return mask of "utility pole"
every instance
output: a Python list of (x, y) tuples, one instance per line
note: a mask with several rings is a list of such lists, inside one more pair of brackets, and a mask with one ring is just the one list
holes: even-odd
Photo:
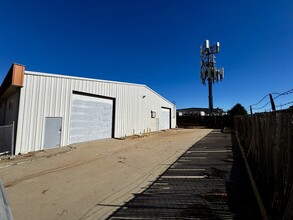
[(202, 82), (202, 84), (206, 85), (206, 80), (208, 81), (208, 85), (209, 97), (208, 95), (209, 101), (209, 111), (211, 116), (213, 113), (213, 103), (212, 84), (215, 82), (222, 81), (224, 77), (224, 69), (223, 67), (218, 70), (215, 65), (216, 63), (215, 58), (216, 60), (215, 54), (217, 54), (220, 50), (220, 44), (218, 41), (215, 46), (210, 46), (209, 41), (210, 40), (206, 40), (204, 46), (200, 46), (201, 67), (200, 75)]

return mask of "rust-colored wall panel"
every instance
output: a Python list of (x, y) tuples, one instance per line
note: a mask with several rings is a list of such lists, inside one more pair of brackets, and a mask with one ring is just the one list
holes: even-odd
[(21, 87), (23, 86), (24, 76), (25, 67), (21, 65), (17, 64), (13, 64), (13, 70), (12, 81), (12, 85), (17, 86), (21, 86)]

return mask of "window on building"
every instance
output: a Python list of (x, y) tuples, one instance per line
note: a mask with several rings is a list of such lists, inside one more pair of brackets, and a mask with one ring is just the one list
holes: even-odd
[(155, 111), (151, 111), (151, 118), (156, 118), (156, 112)]

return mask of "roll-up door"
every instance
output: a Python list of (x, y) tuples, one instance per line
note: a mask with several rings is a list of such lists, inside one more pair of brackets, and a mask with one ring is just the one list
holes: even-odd
[(160, 130), (170, 129), (170, 109), (168, 108), (161, 108), (160, 126)]
[(71, 111), (70, 128), (70, 143), (75, 143), (95, 140), (107, 138), (112, 138), (113, 114), (113, 100), (104, 98), (88, 96), (84, 95), (77, 94), (73, 94), (72, 101)]

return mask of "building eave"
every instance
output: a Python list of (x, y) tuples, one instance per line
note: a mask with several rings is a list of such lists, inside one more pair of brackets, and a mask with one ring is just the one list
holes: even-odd
[(15, 64), (12, 64), (1, 85), (0, 90), (0, 99), (4, 99), (14, 92), (19, 88), (23, 86), (24, 81), (24, 77), (25, 67), (24, 65), (13, 63)]

